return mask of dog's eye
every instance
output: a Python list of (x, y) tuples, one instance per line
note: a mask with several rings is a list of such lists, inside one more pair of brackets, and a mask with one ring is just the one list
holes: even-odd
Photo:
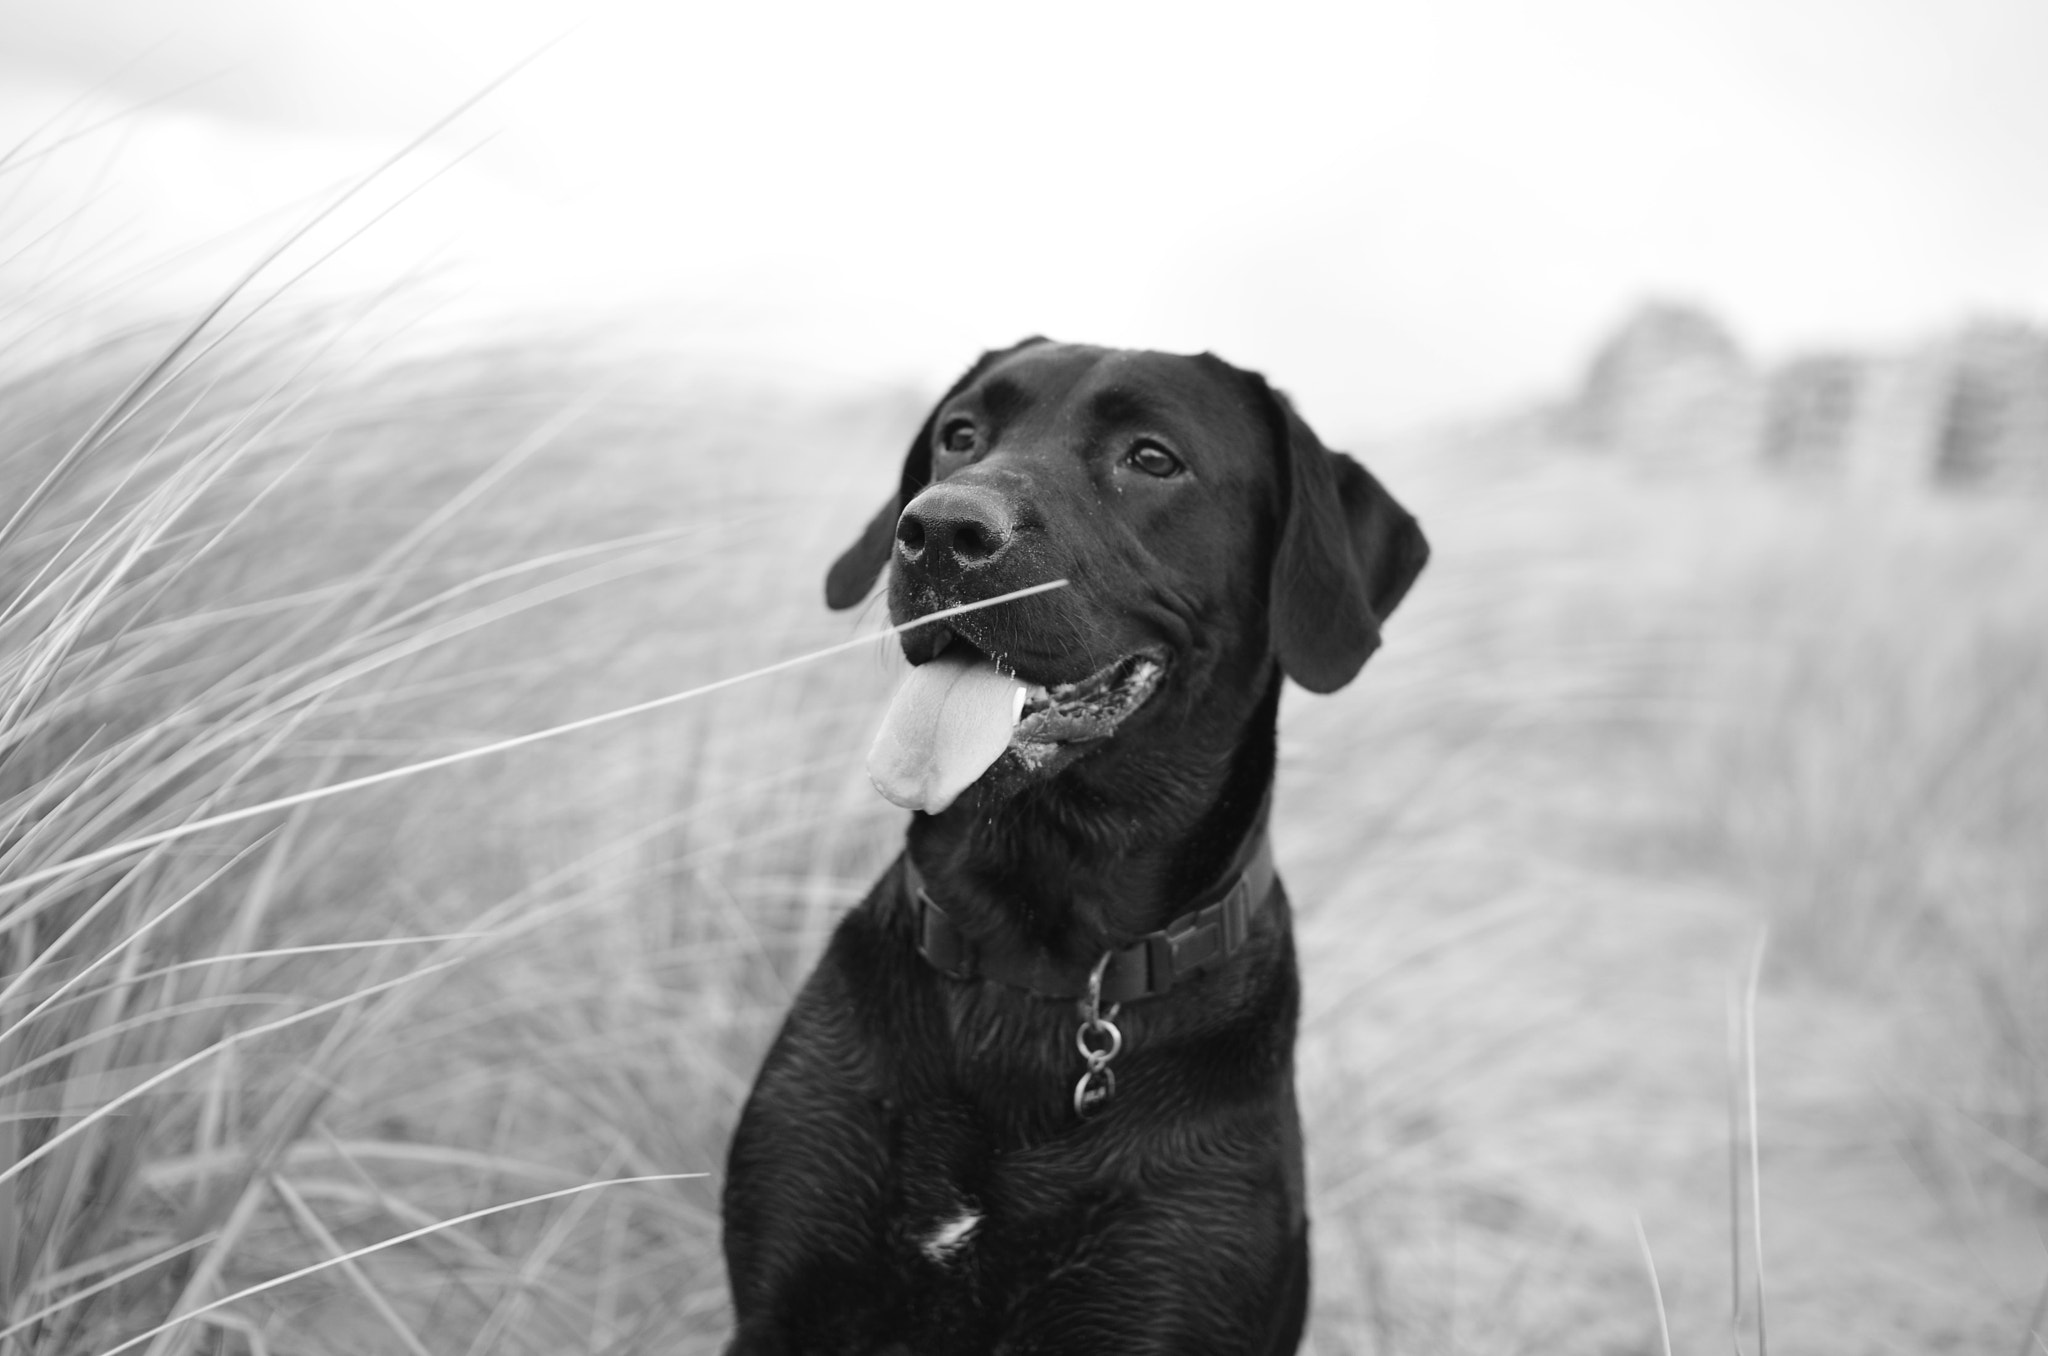
[(941, 446), (945, 451), (956, 454), (974, 451), (978, 441), (978, 434), (973, 424), (963, 420), (947, 425), (941, 436)]
[(1168, 478), (1179, 474), (1184, 468), (1183, 463), (1172, 453), (1155, 443), (1143, 442), (1135, 446), (1127, 456), (1128, 462), (1147, 474), (1157, 478)]

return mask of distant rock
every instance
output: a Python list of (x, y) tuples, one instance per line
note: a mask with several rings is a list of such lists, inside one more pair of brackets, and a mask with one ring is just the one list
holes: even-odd
[(1953, 343), (1949, 363), (1949, 377), (1933, 464), (1935, 478), (1950, 483), (2039, 492), (2048, 491), (2048, 335), (2024, 322), (1980, 322), (1964, 330)]
[(1595, 353), (1577, 395), (1553, 425), (1573, 443), (1662, 467), (1692, 471), (1759, 465), (1785, 472), (1839, 480), (1863, 490), (1911, 491), (1935, 484), (2048, 494), (2048, 332), (2019, 321), (1978, 321), (1935, 341), (1891, 352), (1814, 352), (1766, 369), (1752, 363), (1727, 327), (1699, 307), (1659, 301), (1637, 310)]
[(1754, 460), (1764, 409), (1763, 384), (1729, 330), (1703, 309), (1673, 302), (1656, 302), (1634, 313), (1595, 354), (1566, 425), (1585, 445), (1688, 469), (1740, 464)]
[(1764, 460), (1775, 467), (1796, 472), (1841, 473), (1856, 441), (1858, 418), (1870, 384), (1869, 363), (1854, 354), (1830, 353), (1799, 358), (1769, 375), (1761, 453)]

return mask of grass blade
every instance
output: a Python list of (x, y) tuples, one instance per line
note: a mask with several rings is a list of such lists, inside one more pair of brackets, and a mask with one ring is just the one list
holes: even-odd
[(595, 1190), (619, 1186), (701, 1179), (705, 1173), (677, 1173), (636, 1176), (588, 1183), (475, 1210), (450, 1219), (439, 1221), (298, 1269), (199, 1306), (103, 1351), (99, 1356), (118, 1356), (195, 1318), (303, 1278), (436, 1233), (497, 1214)]
[(1743, 1044), (1740, 1000), (1732, 985), (1728, 994), (1727, 1019), (1728, 1202), (1729, 1211), (1728, 1232), (1730, 1255), (1730, 1339), (1735, 1356), (1745, 1356), (1742, 1340), (1744, 1283), (1743, 1242), (1744, 1119), (1741, 1093)]
[(1761, 1201), (1759, 1116), (1756, 1082), (1756, 1000), (1769, 933), (1767, 925), (1759, 934), (1753, 950), (1745, 988), (1743, 1009), (1744, 1057), (1752, 1243), (1756, 1312), (1757, 1356), (1767, 1356), (1766, 1297)]
[(330, 1257), (412, 1356), (433, 1356), (338, 1240), (331, 1234), (299, 1193), (280, 1175), (273, 1173), (269, 1178), (271, 1185), (307, 1236)]
[(0, 1183), (8, 1182), (64, 1143), (138, 1097), (205, 1060), (228, 1049), (242, 1041), (287, 1028), (374, 995), (452, 967), (457, 962), (449, 961), (430, 965), (406, 975), (372, 985), (289, 1016), (231, 1034), (177, 1062), (102, 1105), (0, 1171)]
[(447, 755), (374, 773), (196, 820), (119, 843), (39, 869), (0, 885), (0, 897), (142, 850), (252, 818), (463, 763), (597, 727), (701, 697), (887, 639), (916, 628), (1066, 586), (1068, 580), (1056, 579), (991, 598), (938, 611), (911, 621), (658, 698)]
[(1633, 1216), (1636, 1236), (1647, 1276), (1651, 1286), (1659, 1327), (1662, 1356), (1674, 1356), (1667, 1311), (1655, 1261), (1641, 1216), (1639, 1212)]

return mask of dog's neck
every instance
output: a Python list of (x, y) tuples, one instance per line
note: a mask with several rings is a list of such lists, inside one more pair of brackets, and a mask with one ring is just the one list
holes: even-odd
[(1066, 959), (1086, 960), (1105, 948), (1159, 928), (1238, 869), (1261, 831), (1274, 772), (1280, 673), (1273, 667), (1260, 697), (1235, 721), (1225, 720), (1193, 740), (1112, 741), (1048, 781), (1005, 795), (977, 786), (941, 816), (916, 815), (908, 832), (908, 847), (934, 895), (969, 934), (985, 941), (1029, 946)]

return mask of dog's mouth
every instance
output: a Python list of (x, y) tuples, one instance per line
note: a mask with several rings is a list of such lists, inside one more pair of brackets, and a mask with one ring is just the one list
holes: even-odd
[(1080, 680), (1051, 687), (1029, 687), (1019, 720), (1012, 733), (1011, 748), (1023, 749), (1106, 739), (1154, 694), (1165, 671), (1162, 661), (1152, 653), (1139, 651), (1118, 659)]
[(1126, 654), (1081, 679), (1049, 686), (1031, 683), (955, 634), (930, 641), (932, 657), (914, 667), (896, 692), (868, 758), (869, 775), (884, 796), (902, 807), (938, 814), (1007, 753), (1027, 772), (1048, 773), (1063, 754), (1106, 740), (1157, 691), (1166, 669), (1162, 656), (1148, 649)]

